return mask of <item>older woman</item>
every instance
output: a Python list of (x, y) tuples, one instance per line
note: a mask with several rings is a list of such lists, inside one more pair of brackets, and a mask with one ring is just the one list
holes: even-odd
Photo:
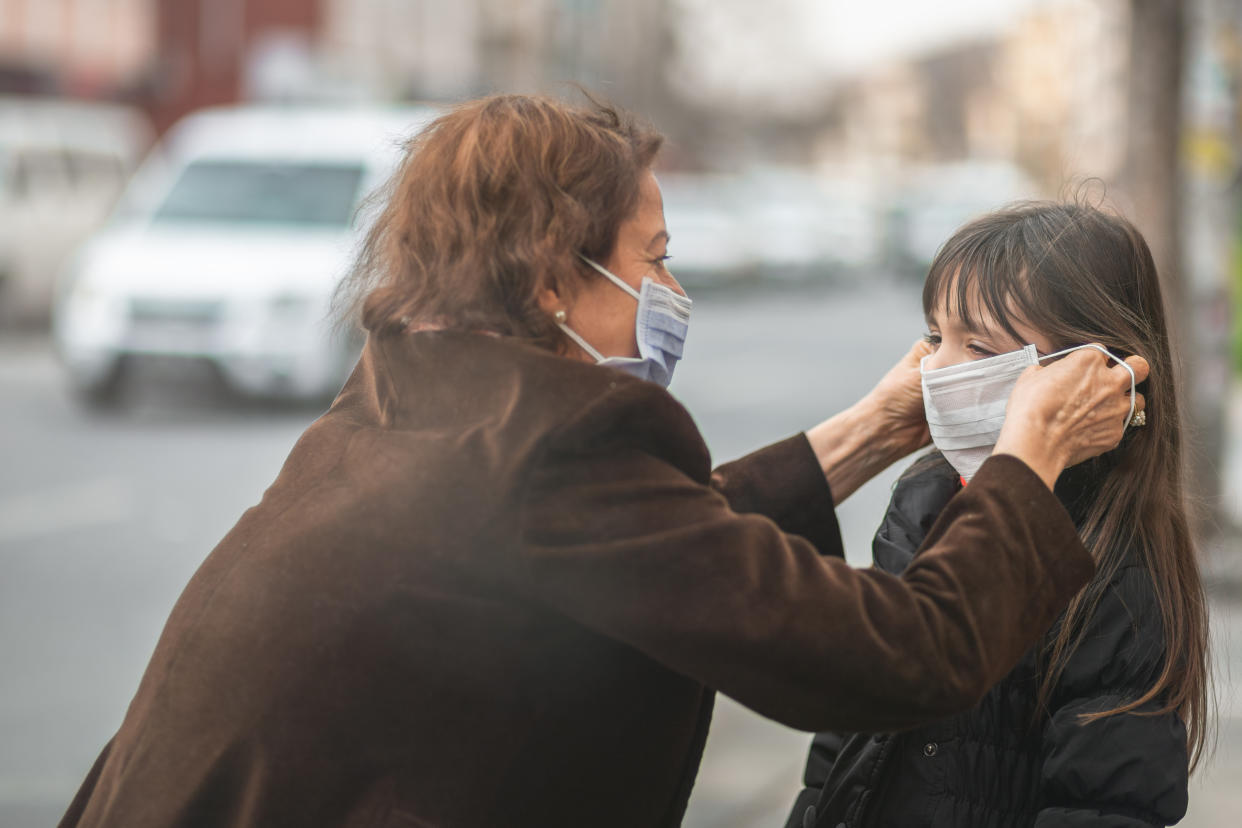
[(903, 578), (846, 566), (832, 506), (878, 470), (926, 442), (915, 348), (862, 402), (812, 429), (715, 471), (690, 415), (663, 389), (681, 352), (690, 304), (666, 268), (668, 234), (651, 165), (661, 138), (608, 108), (574, 109), (550, 100), (509, 96), (469, 102), (416, 137), (364, 248), (354, 280), (370, 336), (359, 365), (331, 409), (300, 438), (276, 482), (208, 557), (175, 607), (124, 722), (93, 768), (62, 825), (139, 827), (172, 825), (667, 826), (679, 823), (702, 749), (715, 688), (779, 721), (804, 729), (892, 729), (966, 709), (1012, 667), (1092, 573), (1091, 560), (1050, 487), (1064, 465), (1117, 445), (1129, 407), (1130, 374), (1086, 353), (1029, 373), (1015, 390), (996, 454), (945, 512)]

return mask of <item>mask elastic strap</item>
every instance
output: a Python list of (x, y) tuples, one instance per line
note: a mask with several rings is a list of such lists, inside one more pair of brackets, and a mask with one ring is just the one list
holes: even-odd
[(605, 357), (593, 347), (583, 338), (564, 323), (558, 323), (558, 327), (598, 363), (603, 361)]
[(598, 263), (582, 254), (578, 253), (578, 257), (602, 275), (607, 278), (620, 288), (629, 294), (636, 300), (640, 300), (640, 293)]
[(1090, 348), (1097, 350), (1126, 369), (1130, 376), (1131, 389), (1130, 394), (1130, 411), (1123, 429), (1128, 428), (1135, 412), (1136, 384), (1136, 378), (1133, 368), (1124, 361), (1120, 359), (1098, 344), (1091, 343), (1086, 345), (1073, 347), (1038, 358), (1041, 361), (1064, 355), (1081, 349)]

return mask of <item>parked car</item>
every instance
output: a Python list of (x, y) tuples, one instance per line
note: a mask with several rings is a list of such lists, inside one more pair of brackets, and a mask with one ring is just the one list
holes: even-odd
[(153, 137), (148, 121), (135, 109), (119, 105), (32, 98), (0, 98), (0, 323), (47, 324), (56, 275), (63, 267), (68, 254), (104, 222)]
[(807, 168), (755, 168), (732, 174), (661, 173), (660, 177), (666, 222), (671, 235), (672, 271), (686, 287), (720, 286), (749, 281), (822, 281), (863, 271), (878, 261), (880, 234), (878, 212), (867, 192), (857, 187), (835, 186)]
[(205, 110), (179, 122), (138, 172), (110, 225), (86, 245), (66, 273), (54, 315), (54, 336), (72, 385), (87, 403), (115, 402), (128, 366), (150, 356), (211, 362), (230, 387), (248, 394), (315, 399), (334, 394), (357, 357), (359, 333), (335, 325), (331, 312), (335, 288), (348, 267), (360, 235), (359, 200), (387, 178), (399, 157), (402, 142), (436, 116), (433, 109), (343, 110), (240, 107)]
[(667, 173), (659, 175), (666, 224), (670, 233), (670, 268), (681, 283), (688, 288), (728, 284), (753, 278), (756, 272), (748, 242), (748, 229), (743, 222), (735, 178), (723, 175)]
[(940, 247), (957, 229), (970, 220), (1013, 201), (1038, 197), (1038, 188), (1020, 168), (1009, 162), (971, 160), (932, 166), (912, 172), (895, 199), (888, 217), (888, 255), (893, 268), (921, 281)]
[(746, 172), (739, 181), (744, 219), (752, 249), (751, 257), (764, 279), (824, 280), (865, 270), (874, 264), (878, 256), (878, 228), (877, 213), (866, 191), (850, 182), (837, 182), (804, 168), (756, 168)]

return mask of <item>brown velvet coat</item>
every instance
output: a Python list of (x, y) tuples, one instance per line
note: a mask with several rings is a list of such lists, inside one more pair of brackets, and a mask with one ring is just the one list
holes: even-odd
[(1024, 464), (994, 457), (944, 514), (904, 578), (845, 565), (828, 486), (801, 434), (711, 473), (705, 444), (686, 411), (662, 388), (504, 339), (470, 333), (430, 332), (373, 340), (336, 403), (299, 440), (276, 481), (203, 563), (176, 605), (120, 730), (104, 750), (62, 822), (63, 826), (379, 826), (644, 828), (679, 824), (701, 753), (715, 688), (781, 722), (804, 729), (887, 730), (932, 720), (969, 707), (1019, 659), (1091, 573), (1091, 562), (1062, 506)]

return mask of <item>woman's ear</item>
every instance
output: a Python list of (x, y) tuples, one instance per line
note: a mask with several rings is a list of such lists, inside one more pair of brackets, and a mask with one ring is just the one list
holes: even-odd
[(557, 311), (565, 310), (565, 302), (555, 288), (548, 287), (540, 291), (537, 297), (537, 302), (541, 310), (550, 316), (554, 316)]

